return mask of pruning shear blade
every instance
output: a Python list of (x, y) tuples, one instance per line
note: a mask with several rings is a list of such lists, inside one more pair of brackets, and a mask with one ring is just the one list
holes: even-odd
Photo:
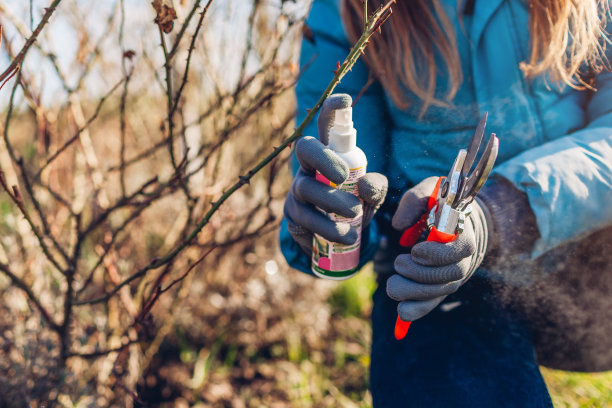
[(498, 139), (493, 132), (489, 138), (484, 152), (481, 159), (470, 175), (464, 181), (460, 199), (457, 209), (461, 211), (474, 199), (484, 185), (492, 170), (498, 153)]
[(474, 162), (480, 146), (483, 139), (485, 129), (488, 116), (488, 112), (486, 112), (483, 117), (480, 121), (473, 136), (467, 151), (468, 152), (462, 170), (463, 174), (467, 175)]
[(486, 112), (478, 125), (467, 150), (461, 148), (446, 180), (442, 184), (438, 198), (438, 204), (435, 209), (434, 224), (438, 230), (447, 233), (454, 233), (458, 223), (468, 206), (472, 202), (487, 180), (494, 165), (498, 152), (498, 139), (494, 133), (489, 137), (486, 147), (479, 161), (471, 172), (470, 171), (479, 151), (483, 138), (488, 115)]

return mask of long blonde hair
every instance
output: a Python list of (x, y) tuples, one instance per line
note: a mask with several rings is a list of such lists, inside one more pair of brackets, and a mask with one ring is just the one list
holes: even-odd
[[(462, 80), (461, 66), (453, 26), (438, 0), (399, 0), (393, 7), (393, 15), (382, 29), (382, 35), (377, 35), (365, 56), (366, 63), (379, 80), (398, 107), (403, 108), (408, 106), (405, 90), (412, 92), (423, 101), (422, 114), (431, 105), (445, 106), (455, 95)], [(521, 63), (520, 68), (529, 79), (545, 73), (553, 83), (565, 84), (577, 89), (593, 89), (588, 76), (601, 72), (607, 63), (604, 53), (608, 39), (604, 29), (609, 17), (609, 0), (529, 0), (531, 51), (529, 60)], [(358, 38), (363, 25), (363, 0), (342, 0), (342, 18), (350, 40)], [(441, 56), (446, 66), (445, 70), (449, 80), (444, 99), (435, 98), (437, 66), (435, 60), (436, 53)], [(383, 0), (369, 0), (368, 7), (372, 10), (386, 2)], [(463, 0), (458, 0), (459, 8)]]

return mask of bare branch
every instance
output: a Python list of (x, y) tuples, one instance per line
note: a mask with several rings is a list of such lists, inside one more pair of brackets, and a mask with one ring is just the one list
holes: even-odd
[(3, 175), (2, 169), (0, 172), (0, 185), (5, 191), (13, 202), (19, 209), (21, 213), (28, 223), (32, 231), (36, 237), (40, 246), (46, 257), (49, 261), (60, 273), (65, 274), (65, 269), (56, 259), (53, 255), (45, 242), (45, 235), (38, 230), (27, 210), (25, 204), (17, 186), (12, 186), (9, 188)]
[(213, 0), (208, 0), (208, 1), (204, 8), (200, 14), (200, 18), (196, 27), (196, 29), (192, 37), (191, 43), (188, 50), (188, 54), (184, 71), (183, 77), (180, 85), (175, 97), (170, 116), (173, 116), (178, 106), (182, 93), (187, 82), (191, 58), (195, 47), (195, 43), (201, 28), (202, 28), (203, 22), (209, 8)]
[(129, 340), (126, 344), (122, 344), (122, 345), (115, 348), (95, 351), (93, 352), (82, 352), (72, 351), (68, 353), (67, 358), (75, 358), (73, 357), (88, 359), (94, 359), (105, 356), (112, 353), (116, 352), (120, 352), (132, 345), (141, 342), (138, 340)]
[(59, 329), (59, 325), (54, 321), (51, 315), (41, 303), (40, 301), (32, 291), (29, 285), (28, 285), (21, 279), (12, 272), (7, 265), (0, 263), (0, 271), (3, 273), (11, 280), (12, 284), (18, 288), (25, 293), (28, 298), (34, 305), (41, 315), (45, 321), (52, 329), (56, 331)]
[(100, 99), (96, 108), (94, 112), (87, 121), (85, 125), (77, 130), (77, 132), (59, 148), (50, 156), (42, 167), (41, 167), (36, 175), (36, 178), (39, 178), (42, 172), (58, 157), (71, 145), (76, 141), (84, 130), (87, 129), (92, 122), (95, 121), (99, 114), (102, 107), (108, 98), (108, 97), (127, 79), (123, 78), (118, 82)]
[(0, 76), (0, 81), (4, 81), (7, 77), (9, 75), (15, 71), (22, 62), (27, 52), (32, 45), (36, 40), (38, 36), (41, 32), (43, 28), (47, 23), (59, 4), (60, 4), (62, 0), (54, 0), (46, 9), (46, 11), (41, 20), (39, 24), (28, 39), (20, 51), (17, 55), (13, 60), (9, 66)]

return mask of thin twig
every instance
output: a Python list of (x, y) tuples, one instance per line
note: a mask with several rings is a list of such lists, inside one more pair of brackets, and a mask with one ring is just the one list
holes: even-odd
[(173, 132), (174, 130), (173, 111), (172, 86), (171, 69), (172, 67), (170, 63), (169, 56), (166, 44), (164, 33), (160, 25), (158, 27), (159, 35), (164, 57), (164, 66), (166, 78), (166, 87), (165, 91), (166, 95), (167, 104), (168, 140), (168, 146), (171, 162), (175, 170), (177, 169), (177, 164), (174, 149), (174, 136)]
[(46, 9), (46, 11), (41, 20), (39, 24), (28, 39), (20, 51), (17, 55), (13, 60), (9, 66), (0, 76), (0, 81), (4, 81), (7, 76), (14, 72), (17, 67), (21, 64), (27, 52), (32, 45), (36, 40), (43, 28), (47, 23), (59, 4), (60, 4), (62, 0), (54, 0)]
[(30, 197), (31, 201), (32, 202), (40, 220), (45, 236), (49, 238), (53, 244), (55, 250), (59, 252), (67, 263), (70, 260), (67, 254), (63, 248), (55, 238), (52, 234), (46, 218), (46, 215), (44, 214), (39, 202), (34, 195), (34, 191), (28, 176), (23, 160), (19, 159), (17, 163), (21, 171), (22, 179), (24, 183), (25, 189)]
[(179, 49), (180, 42), (184, 35), (188, 27), (191, 20), (199, 7), (201, 0), (196, 0), (196, 1), (188, 14), (177, 35), (176, 36), (172, 46), (168, 55), (168, 60), (171, 61)]
[(368, 77), (368, 79), (366, 83), (361, 89), (358, 94), (354, 99), (352, 103), (352, 107), (354, 107), (369, 88), (376, 80), (376, 75), (371, 71)]
[(14, 285), (25, 293), (28, 298), (35, 306), (45, 321), (52, 329), (56, 331), (59, 329), (59, 325), (54, 321), (50, 314), (41, 303), (39, 299), (35, 295), (27, 284), (12, 272), (7, 265), (0, 263), (0, 271), (4, 273), (11, 281), (13, 285)]
[(182, 80), (178, 90), (174, 99), (172, 110), (169, 116), (172, 116), (175, 112), (177, 108), (183, 91), (186, 84), (192, 55), (195, 48), (195, 44), (200, 30), (202, 28), (204, 19), (211, 4), (213, 0), (208, 0), (208, 1), (204, 8), (200, 14), (200, 17), (191, 41), (189, 48)]
[(127, 79), (123, 78), (118, 82), (100, 99), (96, 108), (94, 112), (87, 121), (85, 125), (77, 130), (73, 136), (69, 139), (49, 157), (42, 167), (40, 168), (35, 177), (38, 179), (44, 170), (71, 145), (78, 139), (82, 132), (90, 126), (92, 122), (96, 120), (100, 112), (102, 107), (108, 98), (108, 97)]
[(60, 273), (65, 274), (65, 269), (55, 258), (45, 242), (45, 235), (39, 231), (29, 214), (22, 197), (17, 186), (12, 186), (10, 189), (7, 184), (2, 172), (0, 169), (0, 185), (5, 191), (13, 202), (19, 209), (22, 215), (28, 223), (32, 231), (36, 237), (41, 248), (46, 257), (50, 262)]
[(93, 359), (101, 357), (109, 354), (114, 352), (118, 352), (122, 351), (127, 347), (140, 342), (139, 340), (129, 340), (127, 343), (112, 349), (100, 350), (92, 352), (86, 353), (72, 351), (68, 353), (67, 358), (72, 358), (76, 357), (86, 359)]
[(125, 14), (125, 7), (124, 0), (120, 0), (120, 6), (121, 10), (120, 17), (119, 46), (120, 45), (122, 55), (121, 60), (121, 65), (123, 74), (126, 79), (121, 96), (119, 113), (120, 125), (120, 147), (119, 151), (120, 173), (119, 172), (121, 192), (124, 197), (126, 194), (125, 166), (126, 134), (126, 108), (129, 82), (133, 72), (133, 68), (128, 72), (126, 65), (126, 60), (131, 57), (127, 57), (124, 42)]
[(16, 67), (12, 73), (6, 78), (2, 84), (0, 84), (0, 91), (4, 86), (5, 84), (19, 72), (20, 67)]
[(208, 250), (201, 255), (201, 257), (196, 260), (182, 275), (174, 280), (165, 287), (159, 290), (160, 295), (166, 292), (171, 289), (175, 285), (186, 278), (189, 273), (198, 265), (205, 260), (208, 255), (218, 247), (214, 246)]

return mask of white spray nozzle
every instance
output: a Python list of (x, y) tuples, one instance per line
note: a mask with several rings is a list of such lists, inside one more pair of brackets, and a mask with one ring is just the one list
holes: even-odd
[(346, 152), (356, 148), (356, 132), (353, 127), (352, 116), (352, 107), (346, 107), (348, 108), (339, 109), (335, 111), (334, 121), (329, 133), (329, 147), (333, 150), (339, 152)]
[(346, 108), (339, 109), (335, 111), (335, 118), (332, 126), (336, 132), (343, 134), (351, 131), (353, 127), (352, 116), (352, 110), (351, 106)]

